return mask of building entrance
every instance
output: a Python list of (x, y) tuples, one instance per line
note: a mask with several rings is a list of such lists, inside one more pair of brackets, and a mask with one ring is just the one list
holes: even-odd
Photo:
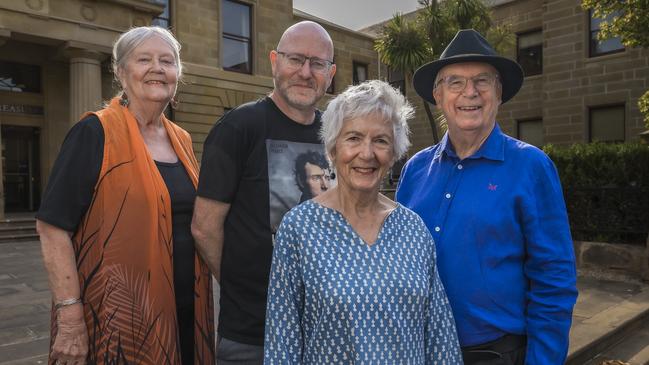
[(2, 125), (1, 130), (2, 174), (5, 202), (5, 212), (28, 212), (37, 210), (40, 203), (40, 128), (22, 126)]

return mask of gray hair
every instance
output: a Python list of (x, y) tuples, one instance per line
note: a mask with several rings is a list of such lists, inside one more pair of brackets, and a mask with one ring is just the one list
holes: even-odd
[(372, 80), (348, 88), (329, 102), (328, 106), (322, 116), (322, 126), (320, 132), (320, 137), (324, 144), (327, 155), (331, 159), (335, 146), (336, 140), (339, 135), (345, 121), (374, 114), (392, 123), (394, 139), (394, 161), (398, 160), (404, 156), (410, 145), (409, 136), (410, 132), (407, 120), (414, 115), (414, 109), (401, 93), (384, 81)]
[(180, 58), (180, 54), (181, 46), (172, 33), (166, 29), (156, 26), (143, 26), (132, 28), (121, 35), (115, 42), (113, 46), (112, 57), (112, 66), (115, 80), (119, 83), (118, 74), (118, 70), (124, 68), (130, 54), (143, 42), (153, 37), (157, 36), (168, 44), (172, 50), (177, 67), (177, 74), (179, 81), (182, 75), (182, 64)]

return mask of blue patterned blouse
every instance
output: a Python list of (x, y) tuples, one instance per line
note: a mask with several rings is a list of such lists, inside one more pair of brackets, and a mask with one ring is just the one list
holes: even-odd
[(435, 247), (430, 234), (423, 222), (414, 212), (400, 205), (388, 215), (382, 226), (375, 244), (368, 246), (339, 212), (309, 200), (293, 209), (285, 215), (276, 237), (269, 285), (265, 337), (265, 364), (437, 364), (462, 364), (457, 337), (451, 310), (435, 266)]

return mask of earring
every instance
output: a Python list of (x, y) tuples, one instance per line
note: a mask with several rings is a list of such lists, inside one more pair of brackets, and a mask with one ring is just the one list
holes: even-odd
[(125, 90), (123, 90), (119, 101), (120, 105), (124, 107), (128, 107), (129, 103), (129, 101)]
[(171, 108), (174, 110), (176, 110), (178, 106), (179, 103), (175, 95), (170, 101)]

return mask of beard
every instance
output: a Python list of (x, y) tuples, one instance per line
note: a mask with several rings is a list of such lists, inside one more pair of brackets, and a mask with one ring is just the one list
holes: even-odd
[(290, 106), (299, 109), (305, 109), (314, 108), (317, 103), (322, 97), (324, 94), (324, 89), (320, 91), (315, 80), (311, 79), (312, 80), (306, 80), (299, 82), (293, 82), (289, 80), (279, 80), (276, 90)]

